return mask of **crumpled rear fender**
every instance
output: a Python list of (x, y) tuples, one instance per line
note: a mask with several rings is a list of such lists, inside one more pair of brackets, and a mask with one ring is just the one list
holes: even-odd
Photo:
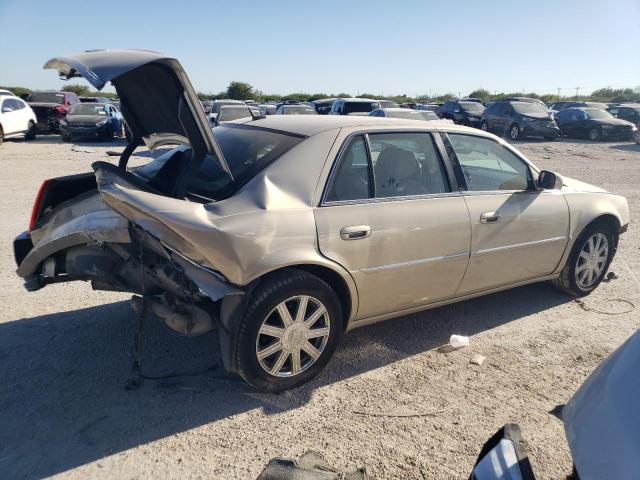
[(61, 207), (42, 228), (31, 232), (31, 239), (34, 245), (17, 269), (17, 274), (24, 278), (36, 273), (41, 263), (49, 257), (57, 253), (75, 246), (91, 244), (100, 245), (108, 243), (131, 243), (128, 220), (105, 205), (97, 191), (92, 191), (83, 195), (66, 206)]

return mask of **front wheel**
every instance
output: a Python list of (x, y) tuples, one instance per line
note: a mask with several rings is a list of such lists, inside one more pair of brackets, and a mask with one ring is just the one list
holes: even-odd
[(634, 142), (638, 145), (640, 145), (640, 127), (635, 133), (633, 138)]
[(244, 380), (258, 390), (268, 392), (279, 392), (299, 386), (317, 375), (327, 363), (334, 352), (342, 335), (343, 327), (342, 310), (336, 294), (328, 284), (319, 278), (304, 271), (289, 269), (275, 274), (263, 280), (253, 293), (244, 311), (233, 348), (235, 352), (237, 371)]
[(520, 137), (520, 129), (518, 125), (512, 125), (509, 131), (509, 135), (511, 139), (512, 140), (518, 140)]
[(575, 296), (582, 296), (590, 294), (597, 287), (604, 277), (615, 252), (618, 237), (606, 223), (597, 223), (586, 228), (576, 240), (566, 264), (558, 278), (553, 280), (553, 284), (561, 290)]
[(590, 140), (595, 141), (601, 140), (600, 139), (601, 137), (601, 133), (599, 128), (593, 128), (589, 131), (588, 135)]
[(481, 130), (482, 130), (488, 133), (489, 129), (487, 121), (482, 121), (481, 124)]

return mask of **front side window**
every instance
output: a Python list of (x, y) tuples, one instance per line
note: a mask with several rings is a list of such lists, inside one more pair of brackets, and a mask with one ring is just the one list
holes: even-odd
[[(326, 201), (340, 201), (373, 198), (385, 198), (443, 193), (451, 191), (442, 162), (437, 152), (430, 133), (402, 133), (391, 133), (369, 134), (370, 151), (362, 135), (353, 137), (341, 157), (326, 196)], [(375, 179), (372, 185), (371, 179)]]
[(491, 139), (469, 135), (455, 134), (449, 133), (449, 138), (452, 147), (463, 174), (467, 187), (469, 191), (527, 190), (532, 183), (531, 173), (529, 167), (525, 162), (504, 146)]

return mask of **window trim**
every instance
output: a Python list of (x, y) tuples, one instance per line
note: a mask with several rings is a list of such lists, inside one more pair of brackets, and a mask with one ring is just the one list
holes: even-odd
[[(456, 177), (459, 181), (461, 191), (465, 196), (478, 195), (491, 195), (521, 193), (541, 193), (536, 186), (536, 180), (540, 170), (514, 148), (506, 142), (483, 135), (477, 135), (471, 132), (455, 132), (443, 131), (439, 133), (446, 148), (446, 153), (456, 173)], [(468, 136), (485, 139), (494, 142), (502, 147), (507, 149), (525, 164), (529, 170), (530, 176), (527, 189), (523, 190), (469, 190), (467, 185), (465, 176), (449, 137), (449, 133), (456, 135)], [(449, 155), (450, 151), (454, 155)]]
[[(391, 129), (361, 130), (352, 132), (344, 138), (331, 166), (318, 206), (324, 207), (385, 202), (461, 196), (461, 192), (449, 162), (449, 157), (443, 153), (443, 149), (439, 142), (438, 130), (410, 129), (396, 130)], [(391, 134), (389, 133), (404, 134), (411, 134), (416, 133), (430, 136), (434, 146), (434, 150), (439, 158), (444, 171), (444, 176), (450, 191), (438, 193), (375, 198), (375, 174), (372, 162), (369, 134)], [(347, 152), (353, 138), (360, 135), (364, 137), (367, 153), (370, 186), (369, 193), (372, 197), (365, 199), (327, 201), (327, 196), (343, 157)]]

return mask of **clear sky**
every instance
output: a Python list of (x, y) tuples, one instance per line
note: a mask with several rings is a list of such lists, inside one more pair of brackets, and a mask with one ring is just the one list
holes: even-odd
[(640, 0), (431, 1), (423, 0), (208, 1), (172, 0), (112, 0), (106, 1), (0, 0), (0, 85), (55, 89), (63, 85), (54, 72), (41, 70), (45, 61), (54, 56), (99, 48), (138, 48), (155, 50), (179, 58), (197, 90), (208, 93), (221, 91), (233, 80), (245, 81), (264, 92), (284, 94), (298, 92), (401, 94), (446, 93), (465, 94), (478, 87), (501, 91), (554, 92), (561, 86), (563, 95), (575, 94), (575, 87), (583, 87), (582, 92), (605, 86), (640, 87)]

